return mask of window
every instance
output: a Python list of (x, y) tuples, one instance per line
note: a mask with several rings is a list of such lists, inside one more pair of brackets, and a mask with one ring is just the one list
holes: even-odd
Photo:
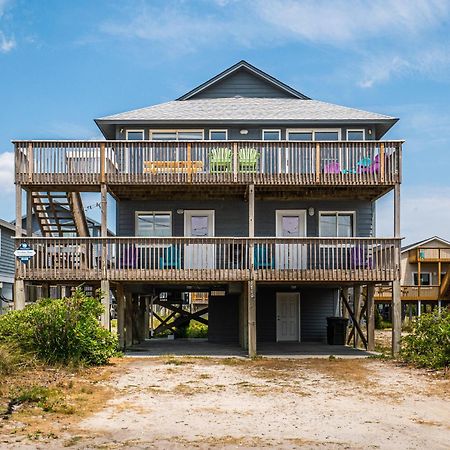
[(266, 141), (272, 140), (275, 141), (279, 141), (281, 138), (281, 130), (263, 130), (262, 135), (262, 139)]
[(126, 130), (126, 139), (129, 140), (144, 140), (144, 130)]
[(365, 140), (365, 132), (362, 128), (361, 130), (347, 130), (347, 140), (350, 141), (360, 141)]
[(335, 141), (340, 140), (341, 136), (341, 131), (338, 129), (316, 129), (312, 130), (296, 129), (297, 130), (291, 129), (293, 130), (287, 130), (287, 139), (291, 141)]
[[(423, 272), (420, 275), (420, 285), (423, 286), (430, 286), (431, 284), (431, 273)], [(418, 278), (418, 273), (413, 273), (413, 283), (416, 287), (418, 285), (419, 277)]]
[(209, 133), (209, 139), (212, 140), (224, 141), (228, 139), (228, 134), (227, 130), (210, 130)]
[(171, 212), (136, 212), (136, 236), (141, 237), (172, 237), (172, 221)]
[(151, 130), (150, 133), (150, 140), (167, 141), (172, 141), (176, 140), (183, 141), (188, 141), (203, 140), (203, 130)]
[(319, 216), (319, 235), (322, 237), (354, 237), (354, 212), (321, 212)]

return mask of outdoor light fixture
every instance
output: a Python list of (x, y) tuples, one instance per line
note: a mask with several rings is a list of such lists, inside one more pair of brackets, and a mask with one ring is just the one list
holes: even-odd
[(309, 216), (314, 216), (315, 212), (315, 211), (313, 207), (310, 207), (309, 206), (308, 211)]
[(178, 209), (176, 210), (177, 214), (182, 215), (184, 212), (184, 210), (182, 209)]
[(241, 129), (240, 132), (241, 135), (246, 135), (248, 134), (248, 130), (246, 129)]

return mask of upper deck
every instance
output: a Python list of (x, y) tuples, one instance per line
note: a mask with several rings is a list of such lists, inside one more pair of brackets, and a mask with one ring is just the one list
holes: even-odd
[(311, 142), (277, 141), (132, 141), (110, 140), (106, 141), (15, 141), (16, 163), (15, 181), (25, 187), (36, 187), (61, 188), (70, 186), (75, 190), (91, 190), (102, 183), (119, 186), (146, 185), (244, 185), (253, 183), (257, 186), (314, 186), (331, 187), (342, 186), (353, 187), (358, 186), (377, 189), (381, 195), (401, 180), (401, 141), (333, 141)]

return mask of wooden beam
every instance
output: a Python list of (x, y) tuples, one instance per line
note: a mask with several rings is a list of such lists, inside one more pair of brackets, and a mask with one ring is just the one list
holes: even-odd
[(360, 336), (365, 348), (367, 348), (367, 341), (364, 335), (352, 310), (348, 301), (344, 296), (342, 290), (341, 291), (341, 298), (344, 304), (347, 309), (355, 327)]
[(125, 347), (127, 348), (131, 346), (133, 341), (133, 301), (131, 292), (126, 291), (125, 294), (125, 300), (126, 298), (125, 307)]
[(123, 285), (119, 283), (116, 290), (117, 312), (117, 331), (118, 337), (119, 347), (122, 351), (125, 347), (125, 301)]
[[(19, 264), (21, 264), (17, 258), (15, 258), (16, 269), (15, 273), (14, 292), (14, 310), (20, 310), (25, 308), (26, 301), (25, 294), (25, 284), (23, 279), (18, 279), (17, 276), (19, 269)], [(20, 184), (16, 184), (16, 213), (15, 236), (17, 238), (22, 238), (22, 189)]]
[[(353, 289), (353, 309), (356, 320), (359, 327), (361, 326), (360, 316), (361, 314), (361, 286), (359, 285), (355, 285)], [(354, 347), (357, 348), (359, 347), (359, 335), (358, 333), (354, 333)]]
[(110, 330), (110, 306), (111, 302), (110, 291), (110, 285), (108, 280), (101, 280), (102, 304), (104, 310), (101, 316), (101, 322), (102, 326), (108, 330)]
[[(392, 353), (395, 357), (400, 352), (401, 329), (401, 298), (400, 275), (400, 250), (398, 244), (395, 248), (395, 279), (392, 284), (392, 293), (393, 291), (391, 308), (392, 312)], [(396, 184), (394, 191), (394, 238), (400, 238), (400, 184)]]
[(370, 283), (367, 287), (366, 310), (367, 308), (367, 348), (370, 352), (375, 350), (375, 305), (374, 303), (375, 285)]
[(248, 354), (251, 359), (257, 355), (257, 345), (256, 322), (256, 283), (253, 279), (247, 282), (248, 315)]
[(26, 226), (26, 233), (28, 237), (32, 237), (32, 230), (33, 208), (33, 203), (32, 192), (31, 190), (27, 190), (26, 195)]

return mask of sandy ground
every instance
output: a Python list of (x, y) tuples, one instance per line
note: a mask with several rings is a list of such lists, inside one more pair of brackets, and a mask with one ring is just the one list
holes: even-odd
[(159, 448), (165, 449), (188, 448), (319, 448), (450, 449), (450, 381), (438, 375), (396, 365), (392, 362), (371, 359), (347, 360), (285, 360), (203, 359), (166, 357), (128, 360), (124, 371), (108, 382), (115, 393), (102, 410), (76, 424), (72, 424), (59, 437), (41, 442), (32, 442), (18, 438), (14, 444), (3, 437), (3, 448), (73, 448), (136, 449)]

